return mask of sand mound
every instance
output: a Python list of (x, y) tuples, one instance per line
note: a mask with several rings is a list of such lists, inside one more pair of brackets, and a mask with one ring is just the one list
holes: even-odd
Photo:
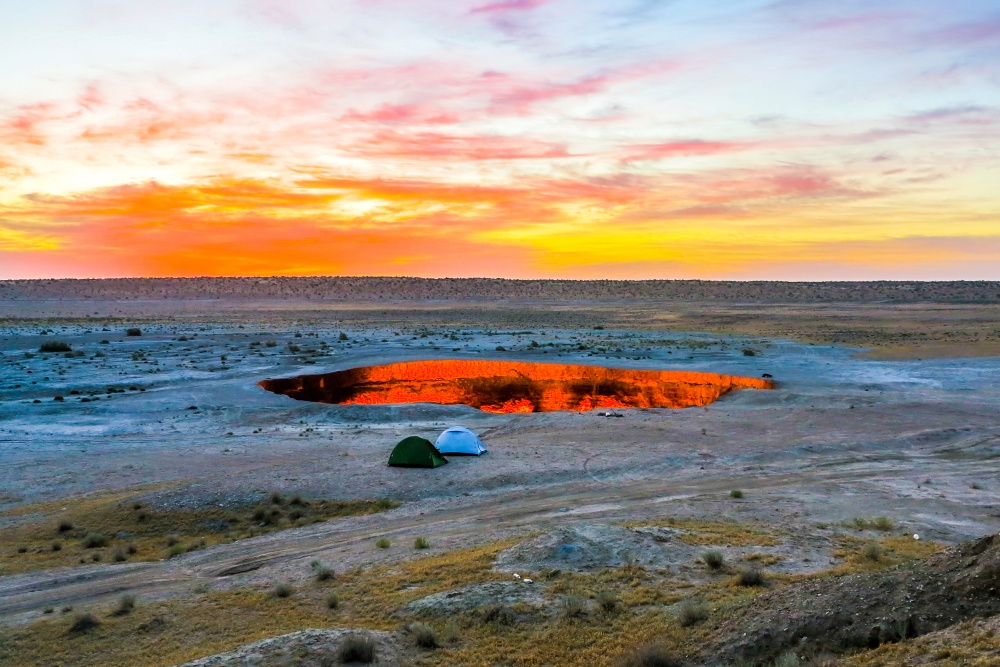
[(332, 664), (338, 664), (338, 650), (347, 635), (361, 635), (375, 641), (375, 662), (369, 664), (378, 667), (396, 667), (402, 663), (402, 653), (395, 637), (390, 632), (344, 629), (312, 629), (279, 636), (249, 644), (230, 652), (200, 659), (177, 667), (287, 667), (293, 665), (297, 667), (325, 667)]

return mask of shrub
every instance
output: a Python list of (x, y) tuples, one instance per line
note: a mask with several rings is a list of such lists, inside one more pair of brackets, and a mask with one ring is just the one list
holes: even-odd
[(293, 496), (289, 502), (289, 504), (293, 506), (304, 507), (309, 504), (299, 495), (297, 494)]
[(414, 548), (419, 549), (425, 549), (429, 548), (430, 544), (426, 538), (422, 537), (417, 537), (414, 542)]
[(123, 562), (127, 560), (127, 555), (124, 549), (118, 547), (113, 553), (113, 560), (116, 562)]
[(855, 528), (860, 531), (866, 530), (870, 527), (869, 523), (866, 519), (859, 517), (855, 517), (852, 521)]
[(273, 590), (273, 595), (278, 598), (286, 598), (290, 597), (293, 593), (293, 588), (288, 584), (278, 584)]
[(730, 491), (730, 496), (735, 499), (740, 499), (744, 498), (744, 494), (743, 490), (735, 489)]
[(577, 618), (586, 615), (586, 602), (584, 598), (576, 595), (572, 595), (563, 599), (561, 603), (561, 615), (566, 618)]
[(102, 557), (100, 552), (94, 552), (91, 556), (92, 561), (96, 562), (100, 561)]
[(58, 341), (50, 341), (42, 344), (39, 349), (39, 352), (48, 353), (53, 353), (70, 352), (72, 349), (70, 345), (64, 342)]
[(186, 553), (185, 547), (181, 544), (175, 544), (170, 546), (167, 552), (167, 557), (170, 558)]
[(884, 516), (880, 516), (875, 519), (872, 524), (875, 529), (880, 531), (887, 532), (893, 530), (894, 526), (893, 522), (889, 518)]
[(112, 612), (112, 616), (122, 616), (131, 613), (135, 607), (136, 597), (131, 594), (124, 594), (119, 599), (118, 607)]
[(706, 619), (708, 615), (708, 611), (705, 605), (689, 601), (681, 605), (678, 612), (678, 620), (682, 627), (688, 627)]
[(873, 542), (867, 544), (862, 551), (862, 555), (865, 560), (873, 562), (879, 562), (883, 556), (883, 551), (881, 546)]
[(483, 606), (480, 611), (483, 622), (506, 626), (513, 625), (517, 620), (516, 614), (509, 608), (505, 606), (496, 604)]
[(70, 633), (78, 634), (88, 632), (100, 625), (100, 622), (90, 613), (77, 615), (68, 631)]
[(596, 602), (599, 608), (606, 613), (616, 613), (620, 608), (620, 601), (615, 593), (608, 591), (601, 591), (596, 597)]
[(130, 555), (134, 555), (138, 552), (138, 547), (134, 544), (129, 544), (127, 548), (127, 553)]
[(142, 335), (141, 329), (136, 327), (126, 329), (126, 336), (134, 337)]
[(752, 567), (744, 567), (739, 569), (736, 580), (738, 585), (747, 587), (765, 586), (765, 579), (763, 574), (759, 569)]
[(423, 623), (414, 623), (409, 626), (409, 630), (415, 645), (420, 648), (431, 649), (437, 648), (439, 644), (433, 628)]
[(175, 535), (168, 535), (166, 543), (169, 548), (176, 545), (180, 542), (180, 538)]
[(315, 577), (316, 581), (320, 582), (327, 581), (334, 578), (335, 575), (334, 570), (326, 566), (320, 566), (316, 568)]
[(61, 551), (62, 547), (61, 543), (59, 542), (53, 542), (51, 546), (51, 551), (56, 552)]
[(330, 609), (335, 609), (339, 607), (340, 601), (339, 595), (335, 592), (330, 592), (326, 598), (326, 606)]
[(74, 527), (72, 523), (68, 521), (61, 521), (58, 526), (58, 532), (61, 533), (71, 531)]
[(718, 570), (722, 568), (725, 562), (723, 554), (719, 551), (711, 550), (713, 551), (708, 551), (701, 555), (702, 561), (712, 570)]
[(98, 548), (106, 546), (110, 540), (105, 535), (99, 532), (88, 532), (83, 540), (83, 546), (86, 548)]
[(383, 510), (392, 509), (398, 506), (398, 504), (391, 500), (386, 498), (383, 498), (376, 501), (376, 507)]
[(385, 549), (390, 547), (391, 543), (389, 539), (385, 538), (380, 538), (375, 542), (375, 546), (381, 549)]
[(461, 633), (458, 624), (453, 620), (446, 623), (443, 635), (443, 640), (447, 643), (454, 644), (459, 642), (461, 638)]
[(342, 664), (357, 663), (369, 664), (375, 661), (375, 644), (373, 640), (368, 637), (357, 634), (349, 634), (343, 640), (338, 651), (338, 659)]
[(273, 492), (271, 496), (271, 502), (275, 504), (280, 505), (284, 503), (284, 500), (281, 494), (277, 492)]
[(340, 332), (338, 339), (341, 341), (345, 341), (349, 340), (349, 336), (345, 333), (344, 332)]
[(620, 667), (682, 667), (682, 664), (671, 655), (665, 648), (654, 645), (648, 645), (637, 649), (632, 653), (624, 657), (619, 663)]

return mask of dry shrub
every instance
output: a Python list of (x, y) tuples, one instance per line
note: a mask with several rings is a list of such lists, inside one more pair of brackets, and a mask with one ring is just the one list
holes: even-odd
[(663, 647), (655, 645), (648, 645), (638, 648), (633, 652), (623, 657), (618, 663), (618, 667), (684, 667), (683, 664), (673, 657), (671, 653)]
[(88, 613), (77, 615), (69, 629), (68, 632), (74, 634), (80, 634), (88, 632), (98, 627), (101, 623), (91, 614)]
[(693, 625), (706, 619), (708, 615), (708, 610), (706, 605), (691, 601), (688, 601), (681, 605), (678, 612), (678, 620), (682, 627), (688, 627)]
[(376, 649), (374, 641), (370, 638), (363, 635), (355, 634), (349, 634), (343, 640), (338, 651), (338, 658), (341, 664), (357, 663), (368, 664), (374, 662), (375, 658)]
[(412, 623), (408, 629), (415, 645), (420, 648), (431, 649), (437, 648), (439, 644), (433, 628), (423, 623)]

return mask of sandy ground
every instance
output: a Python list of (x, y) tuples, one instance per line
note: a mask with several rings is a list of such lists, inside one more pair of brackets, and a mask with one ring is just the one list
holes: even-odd
[[(0, 329), (0, 510), (99, 491), (151, 485), (146, 502), (170, 507), (239, 502), (276, 491), (337, 499), (387, 497), (405, 502), (389, 513), (338, 520), (210, 548), (163, 562), (85, 566), (0, 578), (0, 622), (21, 622), (35, 618), (45, 606), (92, 603), (129, 588), (145, 597), (180, 595), (199, 586), (228, 587), (297, 577), (315, 557), (343, 568), (406, 557), (396, 549), (372, 551), (376, 536), (404, 540), (429, 535), (436, 552), (507, 537), (572, 529), (585, 536), (619, 529), (610, 524), (676, 516), (768, 522), (788, 532), (786, 543), (777, 547), (789, 572), (829, 566), (828, 525), (858, 517), (889, 516), (905, 531), (950, 543), (1000, 530), (1000, 357), (884, 361), (856, 357), (858, 349), (712, 334), (563, 326), (571, 317), (553, 313), (548, 327), (491, 314), (479, 327), (435, 304), (423, 322), (464, 320), (462, 326), (388, 323), (378, 316), (339, 318), (334, 308), (321, 317), (271, 311), (259, 316), (192, 314), (146, 304), (141, 337), (125, 336), (126, 320), (109, 319), (101, 306), (60, 304), (58, 316), (35, 304), (30, 323), (12, 321)], [(484, 358), (593, 364), (629, 368), (695, 370), (776, 378), (774, 391), (741, 391), (704, 408), (680, 410), (624, 410), (620, 419), (599, 416), (599, 412), (493, 415), (462, 406), (333, 406), (299, 402), (263, 391), (254, 384), (260, 379), (425, 358)], [(482, 458), (458, 458), (435, 470), (387, 468), (384, 463), (394, 443), (409, 433), (431, 437), (455, 423), (479, 432), (491, 452)], [(42, 342), (63, 340), (82, 356), (37, 353)], [(98, 314), (89, 322), (59, 320), (67, 308)], [(634, 552), (661, 559), (644, 541)], [(745, 490), (744, 500), (729, 497), (734, 487)], [(8, 514), (0, 523), (31, 520)], [(667, 557), (660, 565), (679, 567)]]

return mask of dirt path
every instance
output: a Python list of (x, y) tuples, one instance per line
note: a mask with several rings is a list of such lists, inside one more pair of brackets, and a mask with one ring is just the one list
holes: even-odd
[[(791, 501), (789, 515), (818, 496), (825, 496), (828, 503), (837, 504), (836, 495), (828, 491), (844, 485), (889, 485), (894, 481), (911, 479), (924, 465), (923, 456), (911, 454), (885, 465), (852, 458), (830, 461), (817, 457), (796, 470), (761, 469), (750, 475), (734, 470), (698, 479), (685, 479), (682, 473), (659, 479), (589, 480), (473, 498), (464, 497), (417, 502), (385, 514), (349, 518), (222, 545), (167, 561), (43, 571), (0, 579), (0, 621), (15, 622), (23, 615), (50, 607), (91, 605), (127, 590), (144, 598), (164, 597), (185, 592), (202, 583), (248, 584), (278, 580), (291, 570), (307, 572), (304, 562), (319, 557), (343, 570), (372, 561), (399, 559), (399, 554), (372, 549), (376, 538), (385, 536), (400, 544), (419, 535), (431, 536), (435, 544), (447, 549), (494, 540), (507, 535), (543, 530), (560, 523), (579, 521), (618, 521), (639, 516), (669, 515), (680, 508), (672, 501), (685, 500), (684, 506), (708, 513), (738, 511), (767, 520), (759, 509), (747, 502), (743, 511), (728, 499), (728, 491), (738, 486), (750, 497), (779, 496)], [(914, 500), (910, 503), (915, 512), (941, 510), (942, 499)], [(967, 461), (947, 473), (960, 476), (972, 469), (981, 469), (982, 461)], [(989, 521), (989, 509), (985, 508), (980, 519)], [(781, 513), (777, 503), (769, 503), (770, 510)]]

